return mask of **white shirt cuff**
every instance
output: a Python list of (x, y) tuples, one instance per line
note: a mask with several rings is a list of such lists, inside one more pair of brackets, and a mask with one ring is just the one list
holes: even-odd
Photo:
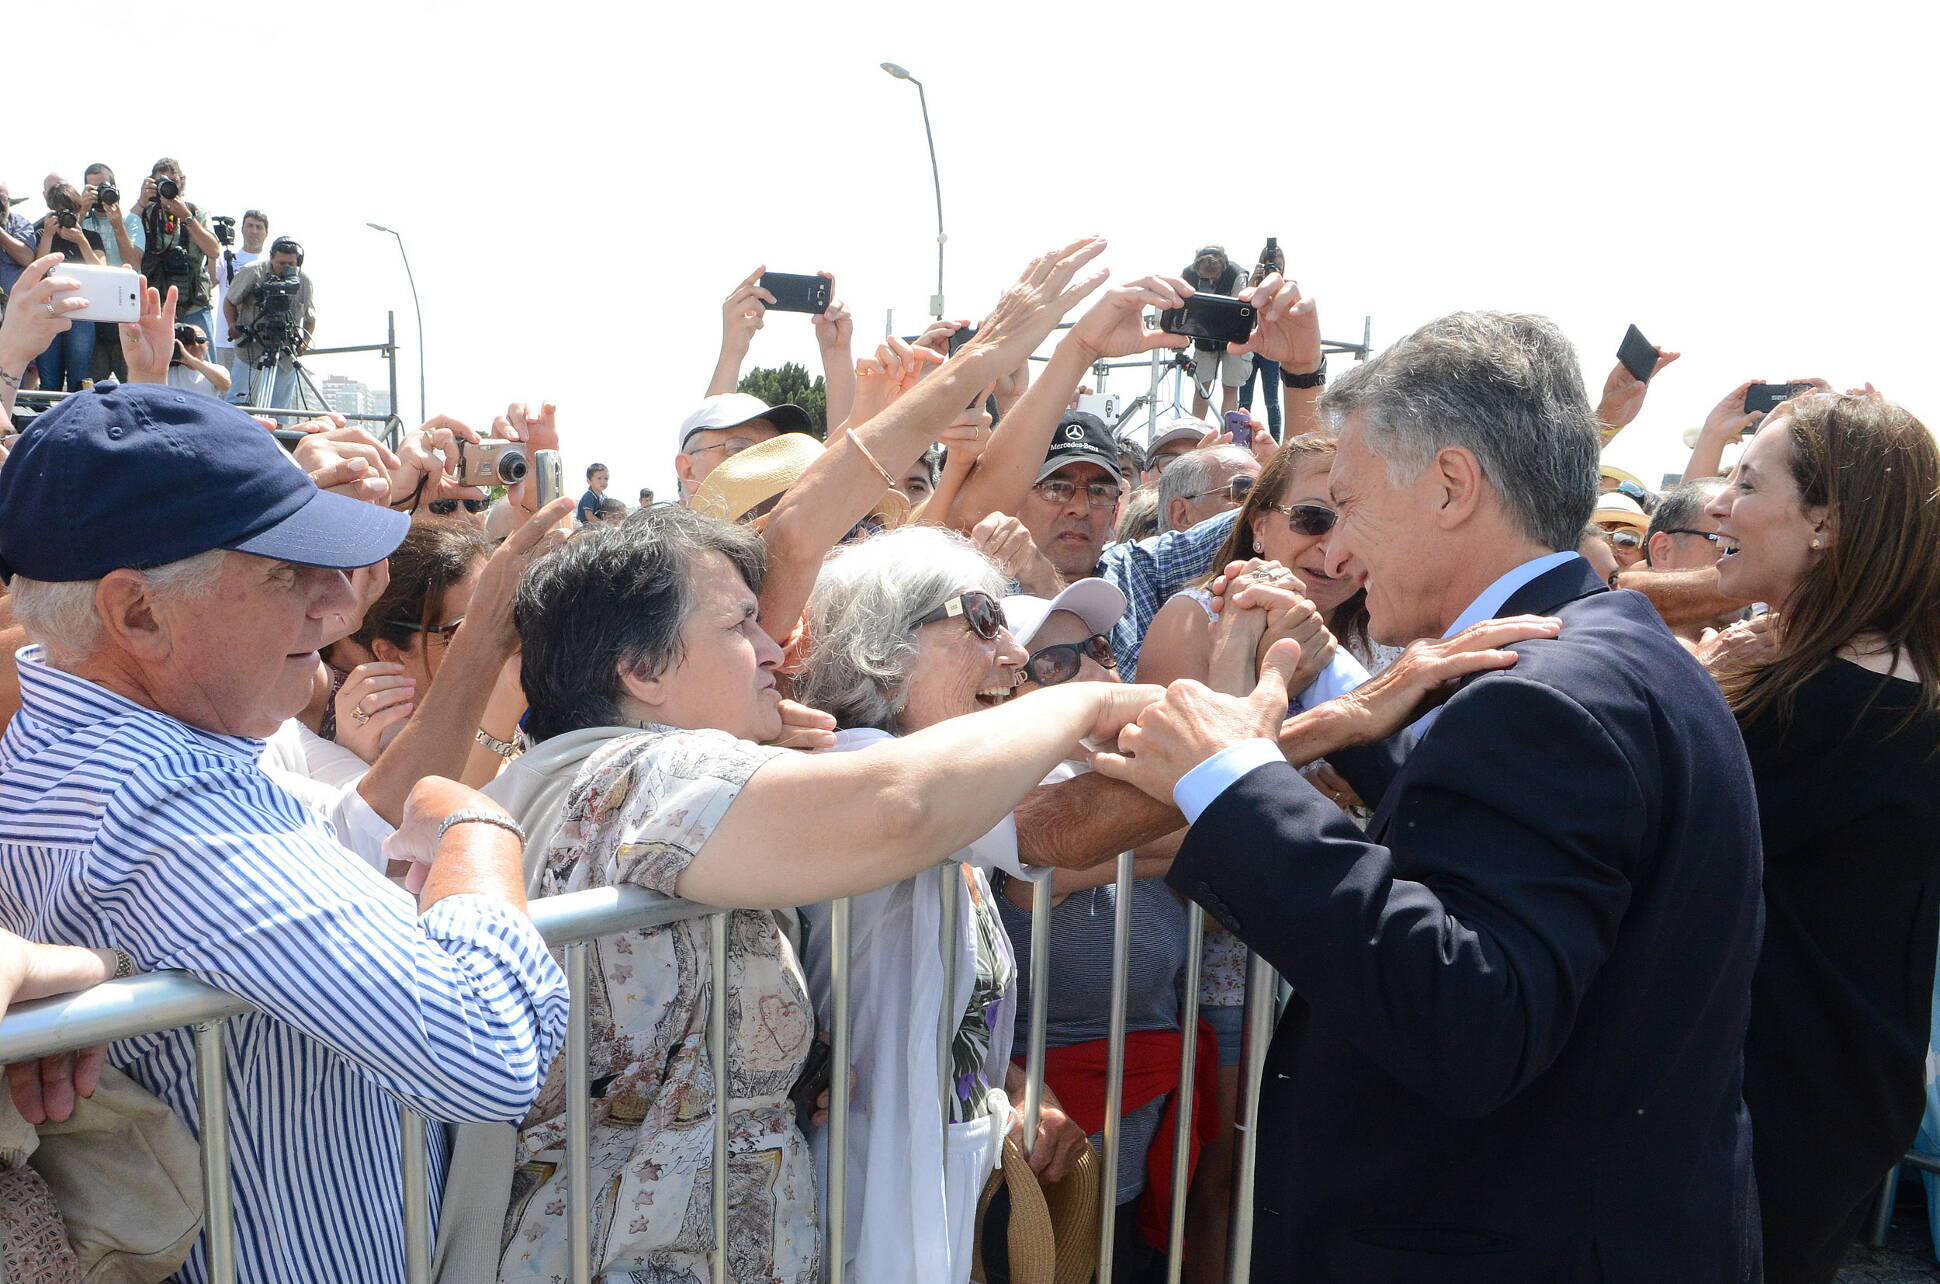
[(1190, 823), (1196, 823), (1202, 813), (1231, 785), (1253, 770), (1269, 762), (1285, 762), (1276, 741), (1263, 737), (1244, 741), (1222, 750), (1198, 765), (1179, 779), (1173, 790), (1174, 802)]

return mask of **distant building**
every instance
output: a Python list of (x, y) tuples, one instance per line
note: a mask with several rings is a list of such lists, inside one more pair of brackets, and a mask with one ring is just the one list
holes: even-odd
[[(325, 403), (329, 409), (348, 415), (374, 413), (372, 405), (372, 392), (363, 382), (332, 374), (322, 381), (319, 390)], [(388, 396), (382, 396), (381, 400), (388, 401)]]

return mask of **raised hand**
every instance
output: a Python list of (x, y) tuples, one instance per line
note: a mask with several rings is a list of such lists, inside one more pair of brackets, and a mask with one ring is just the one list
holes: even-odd
[(1242, 289), (1238, 297), (1255, 304), (1257, 320), (1256, 330), (1246, 342), (1229, 344), (1229, 350), (1235, 353), (1257, 353), (1291, 373), (1312, 373), (1322, 362), (1322, 338), (1314, 299), (1301, 293), (1299, 283), (1274, 272), (1259, 285)]
[(1743, 621), (1734, 622), (1721, 631), (1708, 628), (1702, 631), (1696, 651), (1697, 658), (1715, 678), (1730, 672), (1759, 668), (1772, 662), (1777, 657), (1779, 637), (1776, 613), (1767, 612)]
[(969, 534), (971, 543), (997, 565), (1003, 575), (1033, 596), (1053, 598), (1062, 590), (1062, 582), (1055, 570), (1039, 549), (1033, 536), (1018, 518), (994, 511), (979, 521)]
[(1270, 648), (1257, 683), (1249, 694), (1238, 697), (1221, 694), (1192, 679), (1175, 681), (1162, 698), (1119, 734), (1118, 752), (1095, 752), (1092, 765), (1100, 774), (1130, 782), (1158, 801), (1170, 803), (1178, 780), (1205, 760), (1231, 746), (1256, 738), (1275, 738), (1289, 704), (1289, 687), (1300, 660), (1298, 644), (1283, 640)]
[(153, 286), (142, 289), (140, 317), (135, 323), (120, 323), (119, 330), (130, 383), (166, 384), (170, 357), (173, 353), (178, 295), (177, 287), (170, 285), (164, 297)]
[[(550, 402), (542, 402), (535, 408), (525, 403), (511, 403), (503, 415), (494, 418), (492, 433), (496, 437), (524, 442), (530, 452), (560, 449), (560, 438), (556, 422), (557, 406)], [(528, 473), (522, 480), (507, 486), (507, 498), (514, 506), (529, 514), (537, 508), (537, 471), (528, 458)]]
[(755, 334), (763, 327), (766, 307), (776, 301), (773, 295), (758, 284), (766, 265), (757, 268), (731, 292), (722, 305), (723, 348), (733, 347), (745, 352)]
[[(307, 472), (318, 488), (375, 504), (386, 504), (392, 501), (393, 479), (401, 468), (401, 459), (361, 427), (350, 427), (338, 415), (309, 421), (298, 427), (308, 434), (293, 450), (292, 458)], [(404, 499), (412, 493), (406, 489)]]
[(1154, 275), (1143, 278), (1105, 292), (1074, 325), (1066, 341), (1083, 346), (1089, 361), (1128, 356), (1158, 348), (1184, 348), (1190, 341), (1189, 336), (1169, 334), (1146, 328), (1143, 311), (1148, 308), (1177, 308), (1196, 291), (1181, 278)]
[(59, 254), (47, 254), (36, 259), (19, 275), (0, 324), (0, 374), (16, 377), (60, 335), (73, 326), (68, 314), (88, 307), (88, 301), (80, 295), (80, 281), (53, 273), (64, 261)]
[[(1597, 420), (1608, 431), (1619, 429), (1633, 422), (1643, 405), (1648, 387), (1647, 383), (1636, 378), (1622, 361), (1618, 361), (1606, 379), (1596, 413)], [(1652, 372), (1653, 377), (1680, 357), (1681, 353), (1660, 347), (1655, 348), (1657, 354)]]
[(1764, 416), (1759, 412), (1745, 412), (1743, 406), (1748, 389), (1759, 380), (1746, 380), (1733, 389), (1710, 411), (1701, 430), (1700, 437), (1727, 441), (1740, 435), (1744, 430), (1758, 423)]
[(854, 331), (853, 319), (845, 304), (834, 298), (834, 278), (831, 273), (818, 273), (829, 281), (831, 302), (823, 313), (811, 314), (811, 322), (819, 347), (825, 351), (833, 349), (845, 352), (851, 349)]
[(1007, 373), (1029, 358), (1073, 307), (1105, 281), (1108, 271), (1096, 268), (1080, 278), (1077, 274), (1107, 247), (1103, 237), (1087, 237), (1034, 259), (1015, 285), (1007, 288), (972, 340), (959, 350), (959, 356), (992, 353), (991, 366)]
[(379, 754), (410, 717), (416, 701), (415, 683), (399, 664), (375, 661), (355, 666), (334, 698), (338, 742), (367, 763), (375, 763)]

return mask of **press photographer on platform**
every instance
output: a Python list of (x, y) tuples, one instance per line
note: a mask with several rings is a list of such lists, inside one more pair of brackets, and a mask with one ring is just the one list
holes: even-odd
[(269, 256), (239, 269), (223, 300), (228, 335), (250, 377), (236, 380), (229, 399), (238, 404), (285, 408), (296, 406), (296, 359), (308, 350), (316, 322), (312, 281), (302, 270), (303, 246), (289, 237), (280, 237), (271, 244)]

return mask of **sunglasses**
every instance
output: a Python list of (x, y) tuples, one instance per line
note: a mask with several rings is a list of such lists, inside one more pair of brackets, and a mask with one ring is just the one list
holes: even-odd
[(1261, 508), (1287, 514), (1289, 528), (1295, 533), (1310, 537), (1323, 536), (1332, 530), (1337, 523), (1339, 515), (1335, 510), (1321, 505), (1307, 504), (1287, 505), (1264, 503)]
[(1229, 480), (1225, 485), (1210, 490), (1184, 496), (1187, 500), (1195, 500), (1214, 495), (1220, 495), (1229, 502), (1236, 504), (1244, 503), (1257, 480), (1255, 475), (1238, 475)]
[(1625, 495), (1647, 509), (1653, 505), (1654, 498), (1649, 491), (1637, 483), (1629, 481), (1620, 481), (1616, 487), (1616, 492)]
[(1082, 659), (1088, 657), (1106, 669), (1116, 669), (1116, 663), (1108, 638), (1101, 634), (1077, 643), (1054, 644), (1031, 653), (1024, 667), (1025, 676), (1040, 686), (1056, 685), (1072, 679), (1080, 672)]
[(988, 594), (981, 591), (972, 590), (959, 594), (914, 622), (913, 629), (960, 615), (977, 636), (985, 640), (995, 640), (1003, 624), (1003, 618), (998, 602)]
[(1604, 539), (1614, 547), (1628, 549), (1642, 548), (1643, 536), (1631, 529), (1620, 529), (1600, 532)]
[(467, 513), (476, 514), (485, 511), (490, 505), (490, 500), (466, 498), (462, 499), (445, 498), (429, 501), (426, 505), (427, 510), (434, 515), (447, 516), (454, 514), (461, 503)]

